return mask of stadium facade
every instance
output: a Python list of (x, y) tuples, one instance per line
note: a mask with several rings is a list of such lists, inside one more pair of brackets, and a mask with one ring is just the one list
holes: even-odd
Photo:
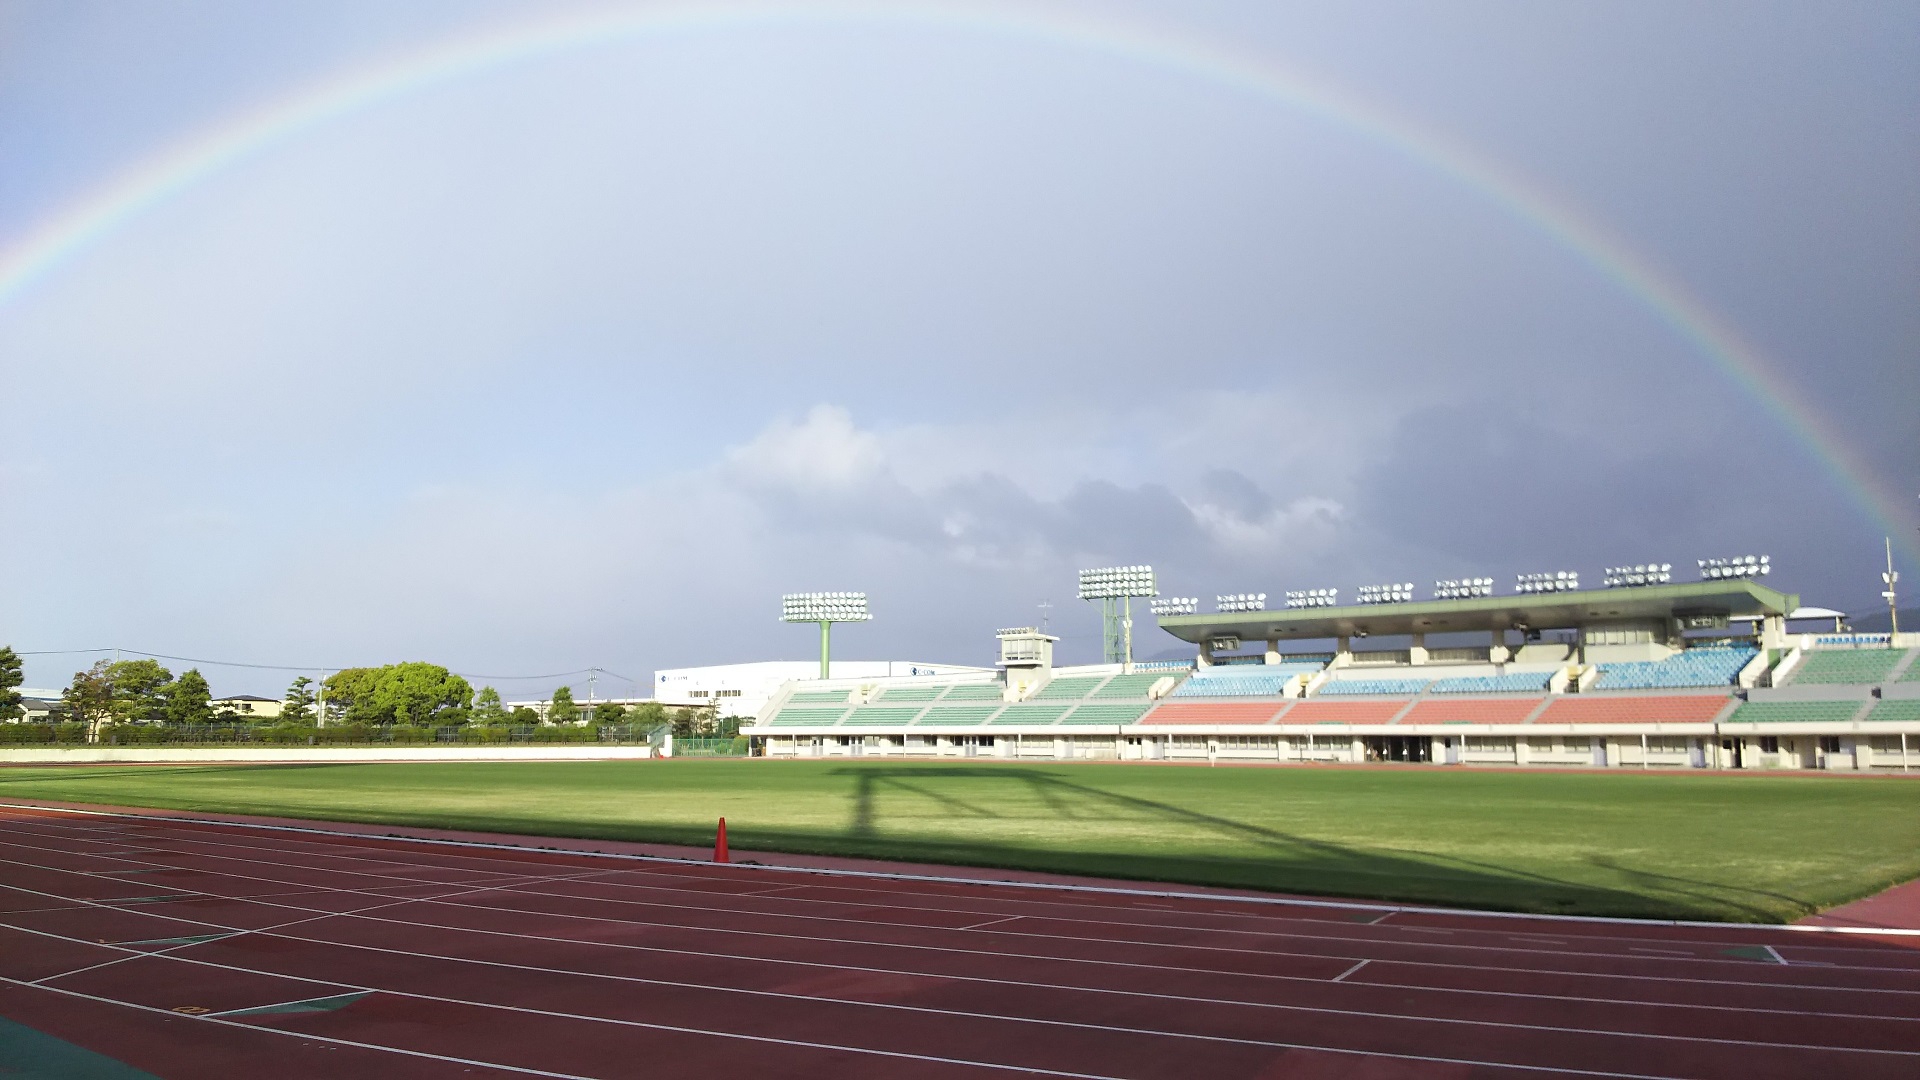
[(1027, 627), (1001, 631), (999, 669), (935, 675), (883, 673), (791, 679), (772, 692), (745, 733), (770, 757), (947, 756), (1019, 759), (1339, 763), (1394, 761), (1499, 766), (1665, 769), (1814, 769), (1874, 772), (1920, 768), (1920, 634), (1801, 633), (1799, 599), (1746, 578), (1601, 589), (1551, 589), (1514, 595), (1468, 588), (1457, 598), (1418, 601), (1394, 591), (1387, 602), (1162, 616), (1159, 627), (1194, 647), (1193, 660), (1053, 667), (1053, 638)]

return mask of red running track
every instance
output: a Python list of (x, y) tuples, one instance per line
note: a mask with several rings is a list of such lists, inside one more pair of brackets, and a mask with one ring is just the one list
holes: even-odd
[(1920, 951), (1908, 940), (1750, 928), (1516, 919), (1466, 913), (1391, 911), (850, 875), (447, 844), (168, 818), (0, 808), (0, 1014), (157, 1075), (695, 1077), (1506, 1077), (1913, 1077), (1920, 1074)]

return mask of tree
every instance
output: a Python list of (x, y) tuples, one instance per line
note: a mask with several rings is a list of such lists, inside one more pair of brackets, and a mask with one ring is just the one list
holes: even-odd
[(516, 708), (510, 713), (508, 718), (510, 723), (516, 726), (532, 726), (540, 723), (540, 715), (534, 708), (527, 706), (521, 706)]
[(69, 720), (86, 724), (89, 741), (97, 736), (100, 725), (110, 714), (113, 703), (112, 686), (108, 676), (111, 661), (100, 660), (85, 671), (76, 673), (70, 685), (62, 691), (62, 702)]
[(105, 677), (110, 689), (112, 719), (117, 723), (164, 723), (168, 691), (174, 679), (171, 672), (153, 659), (142, 659), (115, 661), (106, 668)]
[(314, 719), (315, 696), (312, 690), (313, 681), (305, 675), (295, 678), (287, 690), (279, 720), (283, 723), (294, 724), (307, 724)]
[(22, 699), (17, 689), (23, 682), (23, 665), (21, 659), (10, 646), (0, 646), (0, 722), (9, 722), (19, 719), (23, 713)]
[(578, 719), (579, 710), (574, 700), (569, 686), (562, 686), (554, 691), (547, 715), (548, 722), (556, 724), (572, 724)]
[(210, 688), (203, 676), (195, 669), (188, 669), (167, 688), (165, 711), (166, 723), (178, 725), (203, 725), (212, 722), (213, 712), (210, 702)]
[(473, 691), (465, 679), (436, 664), (409, 662), (376, 668), (345, 669), (329, 677), (324, 684), (329, 715), (337, 713), (349, 723), (426, 725), (464, 723), (472, 707)]
[(633, 707), (629, 712), (628, 718), (630, 722), (650, 730), (668, 722), (668, 715), (664, 706), (657, 702), (649, 701)]
[(603, 702), (595, 705), (592, 711), (592, 719), (595, 723), (604, 724), (617, 724), (623, 722), (627, 717), (628, 711), (625, 706), (609, 702)]
[(476, 697), (470, 722), (479, 725), (495, 725), (507, 723), (509, 715), (497, 690), (490, 685), (481, 689)]

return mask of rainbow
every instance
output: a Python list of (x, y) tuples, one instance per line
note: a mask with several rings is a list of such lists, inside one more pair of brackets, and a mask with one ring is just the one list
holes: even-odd
[(721, 32), (751, 27), (889, 24), (1018, 39), (1104, 55), (1183, 75), (1271, 101), (1389, 151), (1474, 192), (1549, 240), (1659, 318), (1724, 376), (1751, 396), (1830, 475), (1854, 504), (1918, 559), (1920, 552), (1889, 495), (1881, 492), (1838, 432), (1734, 330), (1685, 289), (1572, 206), (1467, 148), (1320, 81), (1261, 57), (1155, 26), (986, 4), (917, 5), (804, 2), (796, 4), (671, 4), (547, 18), (488, 30), (344, 74), (233, 117), (176, 144), (40, 223), (0, 254), (0, 307), (18, 299), (32, 284), (138, 215), (249, 157), (323, 124), (436, 84), (573, 50), (672, 34)]

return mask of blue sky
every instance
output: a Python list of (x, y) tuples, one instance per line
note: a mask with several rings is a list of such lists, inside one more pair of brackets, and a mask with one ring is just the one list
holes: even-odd
[[(1045, 598), (1071, 658), (1097, 652), (1097, 618), (1070, 598), (1078, 566), (1152, 561), (1166, 589), (1196, 595), (1516, 572), (1766, 551), (1806, 600), (1862, 612), (1877, 603), (1880, 530), (1768, 412), (1638, 301), (1483, 195), (1347, 129), (1193, 73), (1021, 35), (896, 19), (826, 18), (805, 15), (578, 48), (437, 83), (302, 130), (149, 207), (0, 302), (0, 488), (16, 525), (1, 532), (0, 638), (25, 651), (113, 647), (270, 664), (355, 664), (426, 658), (472, 673), (538, 673), (596, 665), (641, 678), (658, 666), (807, 655), (809, 632), (774, 621), (782, 590), (866, 588), (878, 618), (839, 637), (845, 655), (986, 662), (994, 627), (1033, 620)], [(1131, 4), (1047, 9), (1221, 45), (1324, 81), (1523, 177), (1598, 223), (1740, 330), (1892, 493), (1903, 529), (1919, 525), (1920, 72), (1911, 4)], [(171, 148), (270, 102), (476, 32), (553, 19), (554, 4), (0, 3), (0, 250)], [(209, 668), (217, 690), (277, 692), (285, 674)], [(85, 657), (32, 658), (29, 684), (60, 685)]]

